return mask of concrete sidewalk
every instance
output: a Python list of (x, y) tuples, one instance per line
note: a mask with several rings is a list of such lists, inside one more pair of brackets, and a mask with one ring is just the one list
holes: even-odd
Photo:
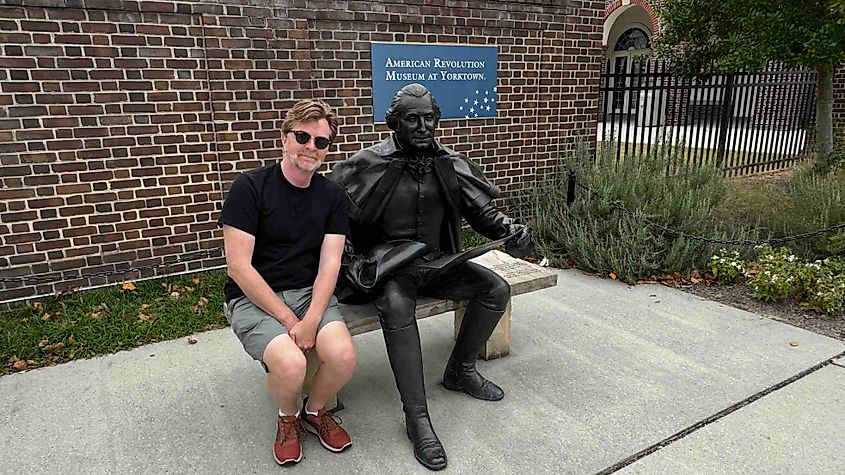
[[(431, 417), (450, 458), (446, 473), (647, 473), (845, 473), (845, 343), (661, 286), (631, 286), (568, 270), (558, 271), (558, 287), (514, 298), (511, 356), (479, 364), (481, 372), (504, 387), (507, 397), (499, 403), (482, 402), (444, 389), (439, 382), (452, 342), (452, 318), (442, 316), (420, 321)], [(197, 335), (198, 343), (190, 346), (185, 339), (146, 346), (132, 351), (0, 378), (0, 474), (192, 473), (429, 473), (415, 461), (404, 433), (400, 405), (379, 331), (355, 337), (359, 355), (357, 372), (340, 396), (346, 407), (340, 414), (355, 443), (339, 456), (325, 451), (313, 435), (304, 442), (305, 458), (296, 467), (278, 468), (270, 452), (275, 429), (274, 405), (264, 388), (264, 371), (245, 354), (228, 328)]]

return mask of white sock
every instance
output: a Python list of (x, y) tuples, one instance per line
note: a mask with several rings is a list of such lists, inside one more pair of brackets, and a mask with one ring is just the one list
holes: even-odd
[[(287, 417), (287, 416), (280, 408), (278, 412), (278, 413), (280, 417)], [(297, 417), (299, 416), (300, 412), (298, 409), (295, 415)]]
[(307, 415), (317, 416), (318, 415), (318, 411), (312, 411), (307, 409), (307, 407), (306, 405), (305, 411)]

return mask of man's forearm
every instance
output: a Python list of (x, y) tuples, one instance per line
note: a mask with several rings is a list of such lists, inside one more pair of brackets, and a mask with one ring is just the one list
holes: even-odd
[(314, 319), (318, 322), (321, 320), (336, 286), (339, 268), (332, 269), (320, 269), (314, 283), (311, 302), (308, 310), (303, 320), (308, 319)]
[(252, 303), (257, 306), (280, 322), (289, 330), (298, 322), (295, 316), (288, 306), (277, 296), (266, 282), (256, 270), (251, 266), (233, 270), (229, 268), (229, 274)]

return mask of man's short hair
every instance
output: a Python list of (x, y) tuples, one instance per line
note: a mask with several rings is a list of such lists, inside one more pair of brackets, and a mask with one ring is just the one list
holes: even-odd
[(321, 119), (326, 119), (330, 128), (330, 137), (328, 137), (332, 142), (337, 135), (339, 126), (336, 116), (328, 105), (322, 101), (308, 100), (301, 100), (295, 104), (292, 108), (287, 111), (285, 118), (282, 124), (282, 133), (286, 134), (292, 130), (294, 123), (298, 122), (302, 123), (306, 122), (317, 121)]
[(385, 117), (388, 126), (391, 130), (395, 130), (401, 114), (404, 110), (405, 105), (400, 100), (406, 95), (421, 98), (427, 95), (430, 97), (435, 115), (435, 123), (439, 122), (441, 115), (441, 111), (432, 93), (423, 85), (417, 83), (413, 83), (403, 87), (395, 94), (387, 111)]

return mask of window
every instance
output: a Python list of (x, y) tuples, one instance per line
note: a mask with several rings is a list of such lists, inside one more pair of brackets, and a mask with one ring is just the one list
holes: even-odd
[(642, 50), (651, 48), (650, 40), (646, 32), (639, 28), (634, 27), (625, 31), (618, 39), (614, 47), (614, 51)]

